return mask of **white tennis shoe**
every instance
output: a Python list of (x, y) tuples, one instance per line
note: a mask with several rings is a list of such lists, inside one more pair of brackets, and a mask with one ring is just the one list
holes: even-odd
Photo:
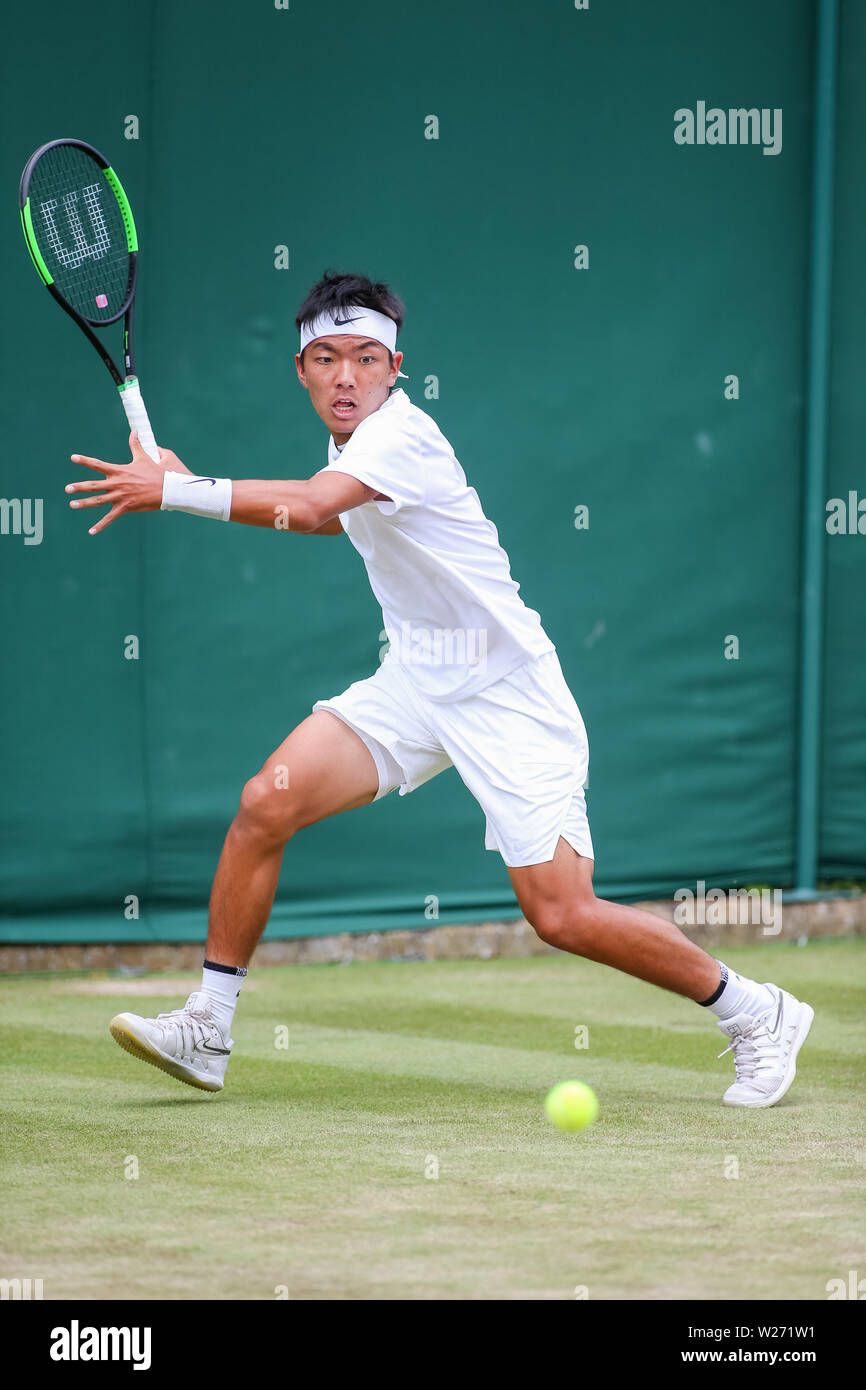
[(225, 1073), (233, 1043), (231, 1039), (224, 1039), (219, 1027), (212, 1017), (209, 997), (204, 992), (193, 992), (183, 1008), (160, 1014), (155, 1018), (146, 1018), (127, 1012), (116, 1015), (109, 1025), (111, 1034), (119, 1045), (134, 1056), (159, 1068), (181, 1081), (207, 1091), (223, 1090)]
[(814, 1009), (769, 982), (767, 986), (774, 995), (774, 1003), (767, 1011), (757, 1016), (742, 1013), (729, 1020), (717, 1022), (721, 1031), (731, 1039), (729, 1045), (718, 1057), (733, 1049), (736, 1079), (724, 1094), (724, 1104), (754, 1108), (772, 1106), (784, 1096), (795, 1078), (797, 1054), (809, 1031), (814, 1017)]

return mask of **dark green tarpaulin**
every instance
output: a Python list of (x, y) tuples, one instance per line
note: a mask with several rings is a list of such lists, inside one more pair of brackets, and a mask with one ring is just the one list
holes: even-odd
[[(6, 16), (2, 58), (2, 378), (3, 498), (44, 498), (43, 542), (2, 534), (2, 928), (5, 940), (193, 939), (203, 934), (210, 880), (243, 783), (314, 703), (377, 669), (382, 618), (349, 540), (290, 535), (166, 514), (127, 518), (96, 539), (65, 503), (71, 451), (125, 459), (123, 414), (97, 357), (38, 284), (16, 226), (15, 185), (26, 156), (44, 139), (75, 134), (109, 152), (135, 206), (142, 248), (138, 367), (158, 439), (196, 471), (238, 477), (305, 477), (324, 465), (327, 436), (294, 376), (294, 312), (326, 265), (390, 279), (409, 306), (402, 338), (410, 397), (438, 420), (497, 527), (525, 601), (539, 610), (590, 731), (589, 806), (602, 894), (655, 895), (695, 883), (792, 882), (794, 862), (815, 5), (799, 0), (705, 6), (625, 0), (578, 11), (569, 3), (312, 4), (49, 4)], [(484, 815), (451, 769), (406, 799), (396, 797), (306, 830), (288, 846), (271, 935), (418, 925), (433, 894), (443, 922), (512, 912), (516, 906), (500, 856), (483, 850)], [(840, 8), (828, 496), (864, 495), (864, 209), (866, 9), (849, 1)], [(820, 848), (822, 873), (866, 870), (866, 670), (863, 654), (866, 535), (828, 536)], [(783, 149), (675, 144), (674, 111), (698, 104), (783, 110)], [(739, 660), (724, 659), (727, 637), (739, 638)], [(589, 528), (574, 527), (577, 506), (589, 507)], [(278, 246), (289, 248), (289, 269), (274, 268)], [(123, 915), (130, 895), (141, 901), (138, 920)], [(577, 246), (588, 247), (588, 269), (574, 268)]]

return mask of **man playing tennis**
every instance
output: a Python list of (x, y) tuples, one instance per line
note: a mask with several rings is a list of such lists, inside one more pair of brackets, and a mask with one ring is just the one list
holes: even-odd
[(175, 509), (241, 523), (320, 535), (346, 534), (363, 559), (391, 645), (377, 672), (333, 698), (319, 701), (245, 786), (214, 879), (201, 988), (181, 1008), (150, 1019), (123, 1012), (111, 1020), (111, 1033), (124, 1049), (195, 1087), (221, 1091), (233, 1043), (230, 1032), (242, 981), (271, 911), (286, 843), (300, 830), (326, 817), (370, 803), (396, 789), (406, 795), (452, 764), (486, 815), (486, 848), (501, 852), (521, 910), (542, 940), (689, 998), (715, 1015), (734, 1055), (736, 1078), (723, 1097), (728, 1105), (766, 1108), (781, 1099), (794, 1079), (797, 1054), (812, 1024), (813, 1009), (772, 983), (760, 984), (729, 971), (671, 924), (641, 909), (597, 899), (592, 886), (594, 859), (583, 790), (588, 766), (587, 731), (538, 614), (524, 605), (497, 534), (436, 423), (397, 386), (403, 354), (395, 347), (405, 308), (389, 287), (358, 275), (327, 274), (310, 291), (295, 320), (301, 336), (296, 373), (330, 434), (327, 466), (304, 481), (229, 480), (195, 476), (168, 450), (157, 465), (130, 436), (132, 462), (122, 466), (76, 455), (72, 459), (105, 475), (99, 480), (69, 484), (73, 507), (111, 506), (91, 529), (95, 534), (125, 512)]

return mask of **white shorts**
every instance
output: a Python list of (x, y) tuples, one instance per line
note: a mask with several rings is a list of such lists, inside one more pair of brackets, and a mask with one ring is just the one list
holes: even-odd
[(380, 776), (377, 800), (397, 788), (404, 796), (452, 765), (486, 814), (485, 848), (500, 851), (507, 867), (521, 867), (552, 860), (560, 835), (581, 855), (594, 859), (583, 790), (588, 770), (588, 740), (580, 711), (565, 681), (555, 650), (530, 661), (476, 694), (452, 703), (433, 703), (418, 692), (405, 668), (396, 662), (384, 662), (372, 677), (352, 683), (342, 695), (315, 703), (312, 710), (327, 710), (339, 717), (360, 736), (374, 758)]

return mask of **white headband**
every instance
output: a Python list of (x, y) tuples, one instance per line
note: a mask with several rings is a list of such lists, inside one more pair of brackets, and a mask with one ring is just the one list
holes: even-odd
[[(375, 310), (357, 306), (349, 306), (335, 311), (327, 311), (311, 322), (301, 324), (300, 349), (301, 354), (309, 343), (321, 337), (331, 335), (359, 335), (380, 342), (393, 353), (396, 347), (397, 325), (393, 319)], [(398, 376), (405, 377), (404, 373), (398, 371)]]

